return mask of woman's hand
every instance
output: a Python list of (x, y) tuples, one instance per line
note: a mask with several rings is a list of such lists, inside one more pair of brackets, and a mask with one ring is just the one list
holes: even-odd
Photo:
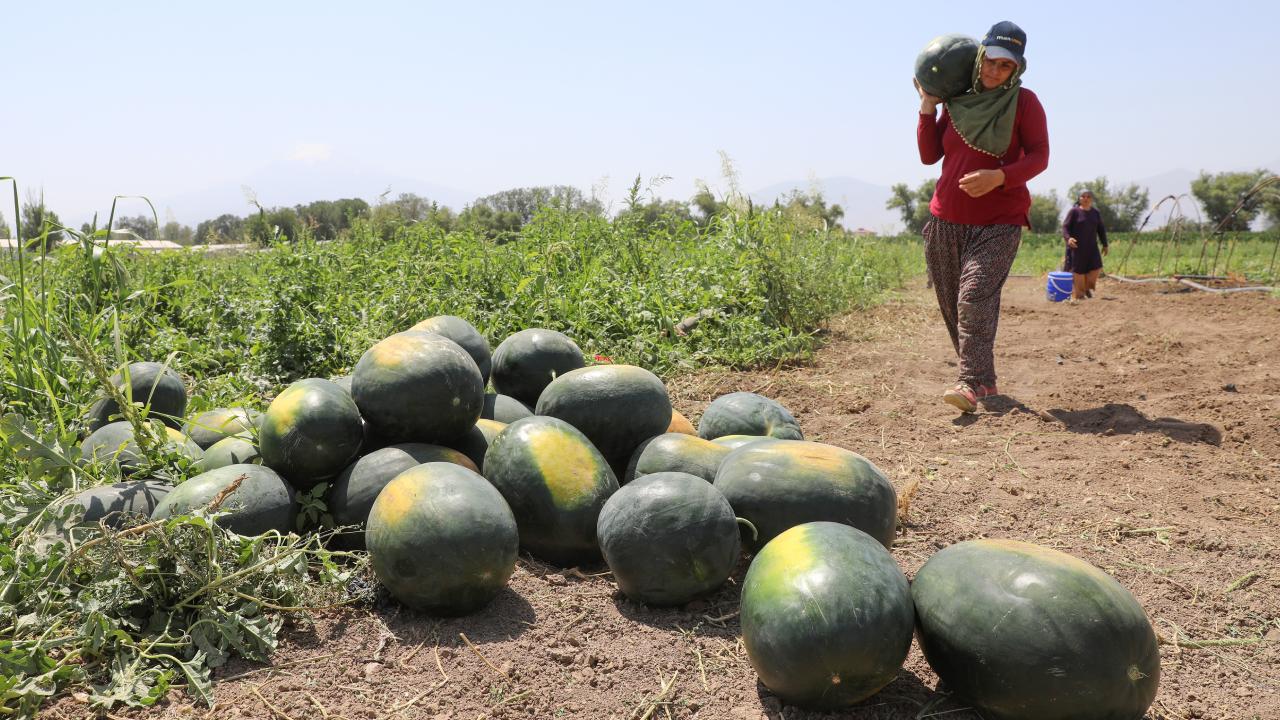
[(936, 113), (937, 106), (943, 102), (942, 98), (937, 97), (926, 93), (917, 79), (913, 78), (914, 85), (918, 92), (921, 99), (921, 104), (920, 113), (932, 115)]
[(1109, 246), (1104, 245), (1103, 247), (1102, 245), (1101, 252), (1103, 256), (1107, 255), (1109, 250)]
[(1074, 249), (1078, 248), (1078, 241), (1073, 237), (1069, 237), (1067, 240), (1067, 244), (1069, 248)]
[(971, 172), (962, 177), (958, 183), (961, 190), (972, 197), (980, 197), (1001, 186), (1005, 180), (1005, 172), (1001, 169), (989, 170), (985, 169)]

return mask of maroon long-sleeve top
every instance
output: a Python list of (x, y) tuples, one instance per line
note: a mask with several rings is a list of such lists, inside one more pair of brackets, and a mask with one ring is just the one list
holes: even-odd
[[(1012, 138), (1006, 153), (998, 158), (969, 147), (953, 127), (945, 105), (940, 117), (921, 113), (919, 117), (917, 136), (921, 161), (929, 166), (943, 159), (941, 175), (930, 204), (930, 210), (935, 217), (954, 223), (980, 225), (1002, 224), (1029, 225), (1028, 212), (1032, 201), (1026, 183), (1048, 167), (1049, 144), (1045, 112), (1036, 95), (1026, 88), (1020, 88)], [(973, 198), (959, 188), (959, 180), (968, 173), (981, 169), (1002, 169), (1005, 174), (1005, 183), (983, 196)]]

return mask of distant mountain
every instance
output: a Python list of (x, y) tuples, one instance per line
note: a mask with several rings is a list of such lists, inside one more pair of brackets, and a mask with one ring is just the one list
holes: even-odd
[(885, 209), (885, 204), (891, 194), (890, 187), (873, 184), (851, 177), (831, 177), (805, 181), (791, 181), (774, 184), (749, 193), (755, 204), (770, 204), (794, 191), (809, 192), (817, 188), (829, 203), (839, 204), (845, 212), (841, 224), (850, 230), (865, 228), (884, 234), (889, 234), (899, 231), (902, 226), (900, 213)]
[(407, 191), (459, 210), (478, 196), (474, 193), (440, 184), (390, 173), (354, 163), (329, 160), (314, 162), (294, 160), (274, 163), (245, 175), (243, 179), (223, 182), (199, 190), (152, 198), (163, 223), (170, 213), (179, 221), (192, 226), (225, 213), (243, 216), (255, 211), (247, 196), (250, 191), (264, 207), (293, 206), (319, 200), (334, 200), (344, 198), (361, 198), (374, 205), (382, 193), (389, 191), (388, 199)]

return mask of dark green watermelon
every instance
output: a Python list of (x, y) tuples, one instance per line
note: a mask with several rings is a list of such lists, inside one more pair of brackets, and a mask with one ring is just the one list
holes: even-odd
[(550, 417), (535, 416), (514, 422), (499, 433), (490, 446), (484, 461), (485, 476), (503, 495), (517, 520), (521, 546), (534, 555), (561, 566), (568, 566), (600, 558), (596, 530), (600, 509), (618, 487), (615, 475), (602, 455), (580, 431), (563, 421)]
[(554, 330), (532, 328), (519, 331), (502, 341), (493, 353), (492, 383), (495, 390), (499, 393), (511, 396), (530, 407), (536, 406), (543, 389), (557, 377), (573, 370), (584, 367), (585, 361), (581, 350), (570, 338)]
[(487, 339), (470, 323), (459, 317), (448, 315), (439, 315), (424, 320), (413, 326), (410, 330), (434, 333), (449, 339), (461, 346), (474, 360), (482, 376), (484, 385), (488, 383), (492, 371), (491, 352)]
[(1139, 720), (1154, 700), (1159, 682), (1160, 662), (1155, 633), (1140, 603), (1114, 579), (1089, 563), (1054, 549), (1014, 540), (984, 539), (956, 543), (934, 554), (916, 574), (911, 588), (917, 615), (919, 642), (927, 660), (949, 690), (977, 708), (990, 720)]
[[(415, 443), (387, 446), (360, 458), (345, 469), (328, 489), (326, 502), (336, 526), (363, 526), (368, 518), (369, 511), (381, 490), (395, 477), (407, 469), (429, 462), (450, 462), (474, 471), (478, 469), (473, 462), (459, 451), (435, 445)], [(357, 530), (343, 533), (338, 539), (340, 545), (350, 549), (365, 549), (364, 532)]]
[(261, 421), (262, 413), (256, 410), (239, 407), (233, 408), (218, 408), (200, 413), (189, 419), (182, 429), (199, 447), (206, 450), (214, 444), (225, 438), (255, 431)]
[(809, 522), (829, 521), (847, 524), (866, 532), (887, 547), (891, 547), (895, 535), (897, 503), (896, 492), (883, 473), (864, 457), (848, 450), (815, 442), (771, 439), (752, 442), (732, 451), (719, 465), (714, 483), (729, 501), (738, 516), (749, 520), (758, 530), (758, 541), (744, 543), (756, 549), (789, 527)]
[(618, 364), (607, 364), (581, 368), (560, 375), (544, 389), (536, 405), (536, 415), (560, 418), (583, 432), (606, 458), (622, 460), (624, 465), (640, 442), (664, 433), (672, 418), (672, 406), (665, 386), (656, 375), (640, 367)]
[(731, 452), (731, 448), (694, 436), (676, 432), (669, 432), (645, 441), (635, 450), (625, 475), (625, 483), (638, 477), (661, 472), (678, 472), (692, 474), (708, 482), (714, 481), (717, 469), (722, 461)]
[(271, 531), (287, 533), (294, 529), (298, 509), (293, 488), (270, 468), (252, 464), (237, 464), (215, 469), (191, 478), (171, 491), (154, 510), (152, 518), (158, 520), (188, 513), (207, 506), (216, 496), (231, 485), (237, 478), (244, 477), (239, 487), (224, 499), (219, 511), (230, 513), (218, 519), (220, 525), (240, 535), (255, 536)]
[(225, 438), (215, 443), (206, 450), (202, 458), (195, 463), (195, 467), (198, 471), (203, 472), (233, 464), (262, 464), (261, 454), (251, 438), (246, 435), (238, 435)]
[(497, 393), (486, 393), (484, 400), (484, 404), (481, 415), (481, 419), (493, 420), (508, 425), (516, 420), (534, 415), (533, 410), (515, 398)]
[(337, 475), (352, 461), (363, 445), (364, 431), (361, 415), (350, 395), (333, 382), (318, 378), (308, 378), (292, 384), (273, 400), (264, 416), (258, 439), (263, 464), (277, 471), (299, 490), (306, 490)]
[(453, 463), (434, 462), (415, 466), (399, 474), (385, 486), (370, 509), (366, 538), (375, 574), (397, 600), (412, 608), (439, 615), (461, 615), (479, 608), (491, 601), (507, 582), (513, 572), (518, 553), (519, 537), (515, 518), (497, 489), (476, 473)]
[(484, 381), (475, 361), (460, 345), (438, 334), (419, 331), (406, 331), (380, 341), (363, 354), (353, 373), (352, 396), (374, 433), (388, 442), (415, 442), (446, 444), (468, 432), (480, 417), (484, 399)]
[(732, 508), (722, 494), (702, 478), (681, 472), (660, 472), (639, 478), (618, 490), (604, 505), (597, 522), (598, 543), (620, 590), (632, 600), (658, 606), (680, 605), (721, 586), (736, 566), (740, 553), (739, 531)]
[(748, 657), (762, 684), (789, 704), (820, 710), (832, 710), (850, 706), (872, 696), (896, 677), (910, 649), (913, 629), (913, 606), (908, 582), (888, 551), (875, 539), (856, 529), (839, 523), (815, 522), (795, 526), (770, 541), (753, 560), (744, 581), (741, 599), (741, 632)]
[(798, 422), (787, 409), (775, 400), (751, 392), (735, 392), (716, 398), (704, 411), (698, 425), (698, 436), (709, 440), (728, 435), (744, 435), (767, 436), (781, 439), (800, 440), (804, 438)]
[[(81, 444), (81, 452), (84, 457), (103, 462), (116, 462), (124, 474), (131, 474), (136, 472), (146, 464), (140, 447), (136, 441), (133, 425), (125, 421), (116, 421), (103, 426), (89, 435)], [(176, 453), (197, 462), (204, 454), (199, 447), (187, 437), (171, 427), (154, 425), (160, 428), (165, 439), (163, 448), (165, 452)]]
[(77, 494), (68, 502), (80, 505), (84, 510), (82, 525), (95, 525), (102, 521), (109, 527), (120, 529), (131, 518), (149, 518), (154, 510), (173, 488), (169, 483), (149, 479), (123, 482), (89, 488)]
[(506, 427), (506, 423), (481, 418), (470, 431), (461, 438), (451, 441), (449, 446), (467, 456), (483, 475), (484, 459), (490, 445), (495, 437)]
[(977, 40), (962, 34), (945, 34), (930, 41), (918, 55), (915, 62), (915, 78), (927, 93), (943, 100), (949, 100), (970, 90), (973, 86), (978, 48)]
[[(161, 363), (149, 362), (136, 362), (128, 365), (125, 370), (112, 376), (109, 381), (134, 403), (141, 403), (147, 410), (149, 419), (159, 420), (169, 427), (179, 428), (184, 417), (188, 398), (182, 379), (174, 370)], [(112, 421), (111, 416), (119, 414), (119, 405), (111, 397), (104, 397), (96, 402), (89, 411), (89, 431), (95, 431)]]

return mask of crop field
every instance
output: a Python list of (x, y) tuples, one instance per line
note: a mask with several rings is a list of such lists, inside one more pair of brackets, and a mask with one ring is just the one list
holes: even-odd
[[(500, 514), (544, 512), (518, 505), (491, 462), (519, 466), (527, 449), (485, 434), (481, 450), (443, 442), (496, 503), (465, 551), (509, 531), (511, 561), (483, 601), (457, 615), (410, 608), (395, 577), (412, 558), (385, 564), (335, 530), (337, 469), (288, 486), (288, 522), (259, 533), (232, 533), (235, 493), (248, 491), (247, 471), (187, 505), (117, 523), (83, 521), (89, 507), (69, 501), (96, 487), (147, 478), (176, 496), (208, 467), (208, 450), (189, 450), (200, 412), (245, 408), (242, 441), (285, 477), (350, 440), (337, 468), (396, 439), (370, 408), (397, 404), (368, 368), (399, 351), (472, 353), (413, 327), (428, 318), (458, 316), (475, 328), (494, 369), (475, 388), (503, 394), (503, 341), (532, 327), (569, 337), (581, 362), (548, 378), (567, 406), (575, 397), (557, 383), (584, 371), (654, 374), (660, 389), (620, 391), (554, 440), (560, 457), (595, 458), (598, 500), (627, 491), (646, 446), (608, 434), (616, 426), (639, 424), (650, 403), (674, 431), (673, 408), (695, 431), (709, 426), (723, 396), (746, 391), (768, 400), (759, 433), (822, 443), (820, 465), (892, 487), (881, 544), (858, 532), (906, 585), (937, 552), (965, 540), (1010, 538), (1062, 551), (1098, 567), (1130, 592), (1154, 631), (1158, 673), (1134, 672), (1136, 697), (1159, 676), (1159, 690), (1135, 719), (1263, 718), (1280, 716), (1280, 537), (1277, 533), (1280, 399), (1273, 344), (1280, 335), (1280, 301), (1273, 292), (1210, 296), (1175, 284), (1128, 285), (1104, 278), (1097, 299), (1074, 305), (1046, 303), (1043, 274), (1061, 263), (1060, 236), (1026, 235), (1007, 288), (996, 356), (1006, 397), (975, 415), (958, 417), (936, 397), (954, 376), (954, 355), (927, 288), (919, 238), (859, 238), (781, 213), (724, 214), (708, 223), (619, 220), (546, 209), (507, 242), (419, 224), (387, 229), (359, 221), (338, 241), (301, 241), (234, 254), (139, 253), (76, 236), (49, 252), (0, 256), (0, 717), (325, 718), (980, 718), (971, 698), (940, 681), (905, 624), (906, 656), (890, 662), (866, 700), (830, 713), (805, 708), (809, 690), (776, 691), (797, 656), (768, 668), (750, 629), (769, 608), (748, 574), (771, 532), (766, 510), (739, 529), (729, 511), (732, 557), (718, 582), (666, 607), (637, 600), (634, 580), (596, 551), (594, 514), (586, 555), (560, 554), (562, 537), (542, 546), (526, 526), (503, 529)], [(1213, 238), (1117, 234), (1106, 267), (1129, 277), (1188, 274), (1275, 285), (1274, 231)], [(117, 373), (157, 362), (155, 388), (174, 376), (185, 399), (176, 414), (143, 406)], [(85, 439), (113, 413), (133, 453), (93, 451)], [(373, 525), (379, 513), (407, 526), (407, 499), (392, 511), (389, 499), (372, 511), (368, 541), (375, 554), (402, 537)], [(324, 418), (325, 440), (292, 457), (303, 416)], [(281, 399), (311, 387), (327, 415)], [(526, 410), (566, 418), (548, 396), (533, 393)], [(1082, 650), (1101, 665), (1114, 648)], [(626, 452), (596, 451), (615, 439)]]

